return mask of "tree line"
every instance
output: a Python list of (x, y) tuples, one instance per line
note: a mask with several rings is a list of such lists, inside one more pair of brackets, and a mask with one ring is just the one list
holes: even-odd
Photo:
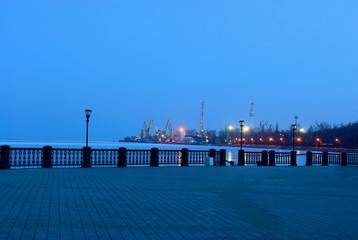
[[(303, 129), (298, 123), (296, 129), (294, 130), (290, 127), (285, 130), (279, 130), (277, 123), (274, 128), (272, 124), (260, 123), (259, 127), (254, 129), (243, 128), (243, 145), (266, 145), (287, 146), (291, 146), (294, 142), (295, 146), (300, 147), (344, 148), (354, 149), (358, 149), (358, 121), (351, 123), (338, 125), (333, 125), (327, 122), (317, 122), (309, 127), (308, 129)], [(206, 130), (206, 138), (208, 143), (213, 144), (230, 144), (235, 145), (241, 143), (241, 133), (240, 128), (235, 128), (228, 123), (225, 128), (219, 131), (211, 130)]]

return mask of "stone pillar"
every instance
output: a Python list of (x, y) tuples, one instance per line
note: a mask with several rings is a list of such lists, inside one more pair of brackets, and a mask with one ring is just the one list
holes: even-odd
[(45, 168), (52, 168), (52, 147), (50, 146), (44, 146), (43, 149), (43, 156), (42, 167)]
[(311, 151), (307, 151), (306, 154), (306, 166), (312, 166), (312, 152)]
[(151, 148), (150, 162), (150, 166), (153, 167), (158, 167), (159, 165), (159, 152), (158, 148)]
[(1, 148), (1, 152), (0, 165), (0, 169), (10, 169), (10, 146), (6, 145), (2, 145)]
[(226, 150), (224, 149), (220, 149), (220, 153), (219, 166), (226, 166)]
[(265, 151), (262, 151), (261, 159), (262, 165), (263, 166), (267, 166), (269, 165), (268, 160), (268, 151), (264, 150)]
[(117, 167), (126, 167), (127, 163), (126, 161), (127, 159), (127, 149), (123, 147), (122, 147), (118, 149), (118, 163)]
[(188, 150), (187, 148), (183, 148), (182, 150), (181, 148), (181, 166), (189, 166), (188, 159)]
[(83, 147), (83, 156), (82, 167), (85, 168), (90, 168), (91, 166), (91, 147)]
[(241, 148), (238, 152), (238, 166), (245, 166), (245, 150), (241, 150)]
[(290, 166), (297, 166), (297, 151), (291, 151), (290, 158)]
[(342, 152), (341, 155), (341, 166), (348, 166), (348, 163), (347, 152)]
[(328, 166), (328, 151), (327, 153), (326, 151), (322, 153), (322, 166)]
[(270, 150), (269, 153), (269, 166), (275, 166), (276, 165), (275, 162), (275, 151), (274, 150)]

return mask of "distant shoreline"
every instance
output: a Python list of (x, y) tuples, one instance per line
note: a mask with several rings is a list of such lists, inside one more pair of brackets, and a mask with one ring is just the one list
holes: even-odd
[[(343, 152), (358, 152), (358, 149), (335, 148), (331, 148), (313, 147), (306, 147), (296, 146), (295, 149), (297, 151), (314, 151)], [(126, 143), (141, 144), (156, 144), (175, 145), (196, 146), (204, 146), (223, 147), (227, 147), (240, 148), (240, 145), (231, 145), (233, 144), (228, 145), (222, 144), (215, 145), (209, 144), (197, 144), (177, 143), (159, 143), (155, 142), (151, 143), (133, 142), (117, 141), (120, 142)], [(266, 145), (243, 145), (243, 148), (255, 148), (271, 150), (278, 149), (291, 151), (293, 147), (286, 146)]]
[[(78, 140), (29, 140), (10, 140), (0, 140), (0, 145), (10, 145), (11, 148), (13, 144), (17, 147), (28, 147), (25, 145), (40, 145), (36, 147), (42, 147), (48, 145), (64, 145), (70, 148), (80, 148), (84, 146), (84, 141)], [(201, 147), (212, 148), (240, 148), (240, 145), (226, 145), (220, 144), (216, 145), (206, 144), (196, 144), (174, 143), (145, 143), (137, 142), (113, 141), (90, 141), (90, 145), (95, 145), (91, 148), (96, 148), (96, 145), (114, 145), (118, 148), (120, 144), (139, 145), (144, 144), (151, 145), (161, 145), (170, 146), (172, 145), (177, 147), (180, 146), (186, 147), (190, 149), (190, 147), (195, 148)], [(295, 151), (309, 151), (320, 152), (324, 151), (333, 152), (350, 152), (354, 153), (358, 152), (358, 149), (331, 148), (304, 147), (297, 146), (299, 147), (295, 147)], [(284, 150), (291, 151), (293, 147), (286, 146), (264, 145), (243, 145), (243, 148), (273, 150)]]

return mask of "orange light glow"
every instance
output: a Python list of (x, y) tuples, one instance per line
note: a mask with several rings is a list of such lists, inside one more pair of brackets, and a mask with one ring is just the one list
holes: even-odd
[(183, 133), (185, 130), (184, 128), (179, 128), (179, 132)]
[(263, 139), (261, 138), (258, 139), (261, 141), (263, 141)]
[(281, 136), (280, 141), (284, 141), (284, 137), (283, 139)]
[(302, 142), (302, 138), (298, 137), (297, 140), (297, 142)]
[(336, 142), (340, 142), (340, 141), (337, 137), (335, 140)]
[(254, 138), (250, 138), (250, 139), (253, 143), (254, 139)]
[(271, 137), (270, 136), (269, 141), (273, 142), (271, 141), (273, 141), (275, 140)]
[(322, 140), (320, 138), (316, 138), (316, 141), (319, 142)]

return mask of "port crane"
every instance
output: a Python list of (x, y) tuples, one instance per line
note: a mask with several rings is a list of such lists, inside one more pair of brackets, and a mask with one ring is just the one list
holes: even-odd
[(175, 134), (175, 131), (172, 126), (170, 120), (167, 121), (166, 126), (164, 131), (159, 129), (156, 124), (154, 120), (148, 120), (143, 123), (143, 125), (140, 136), (143, 139), (149, 140), (150, 141), (163, 142), (167, 140), (168, 139), (173, 139)]

